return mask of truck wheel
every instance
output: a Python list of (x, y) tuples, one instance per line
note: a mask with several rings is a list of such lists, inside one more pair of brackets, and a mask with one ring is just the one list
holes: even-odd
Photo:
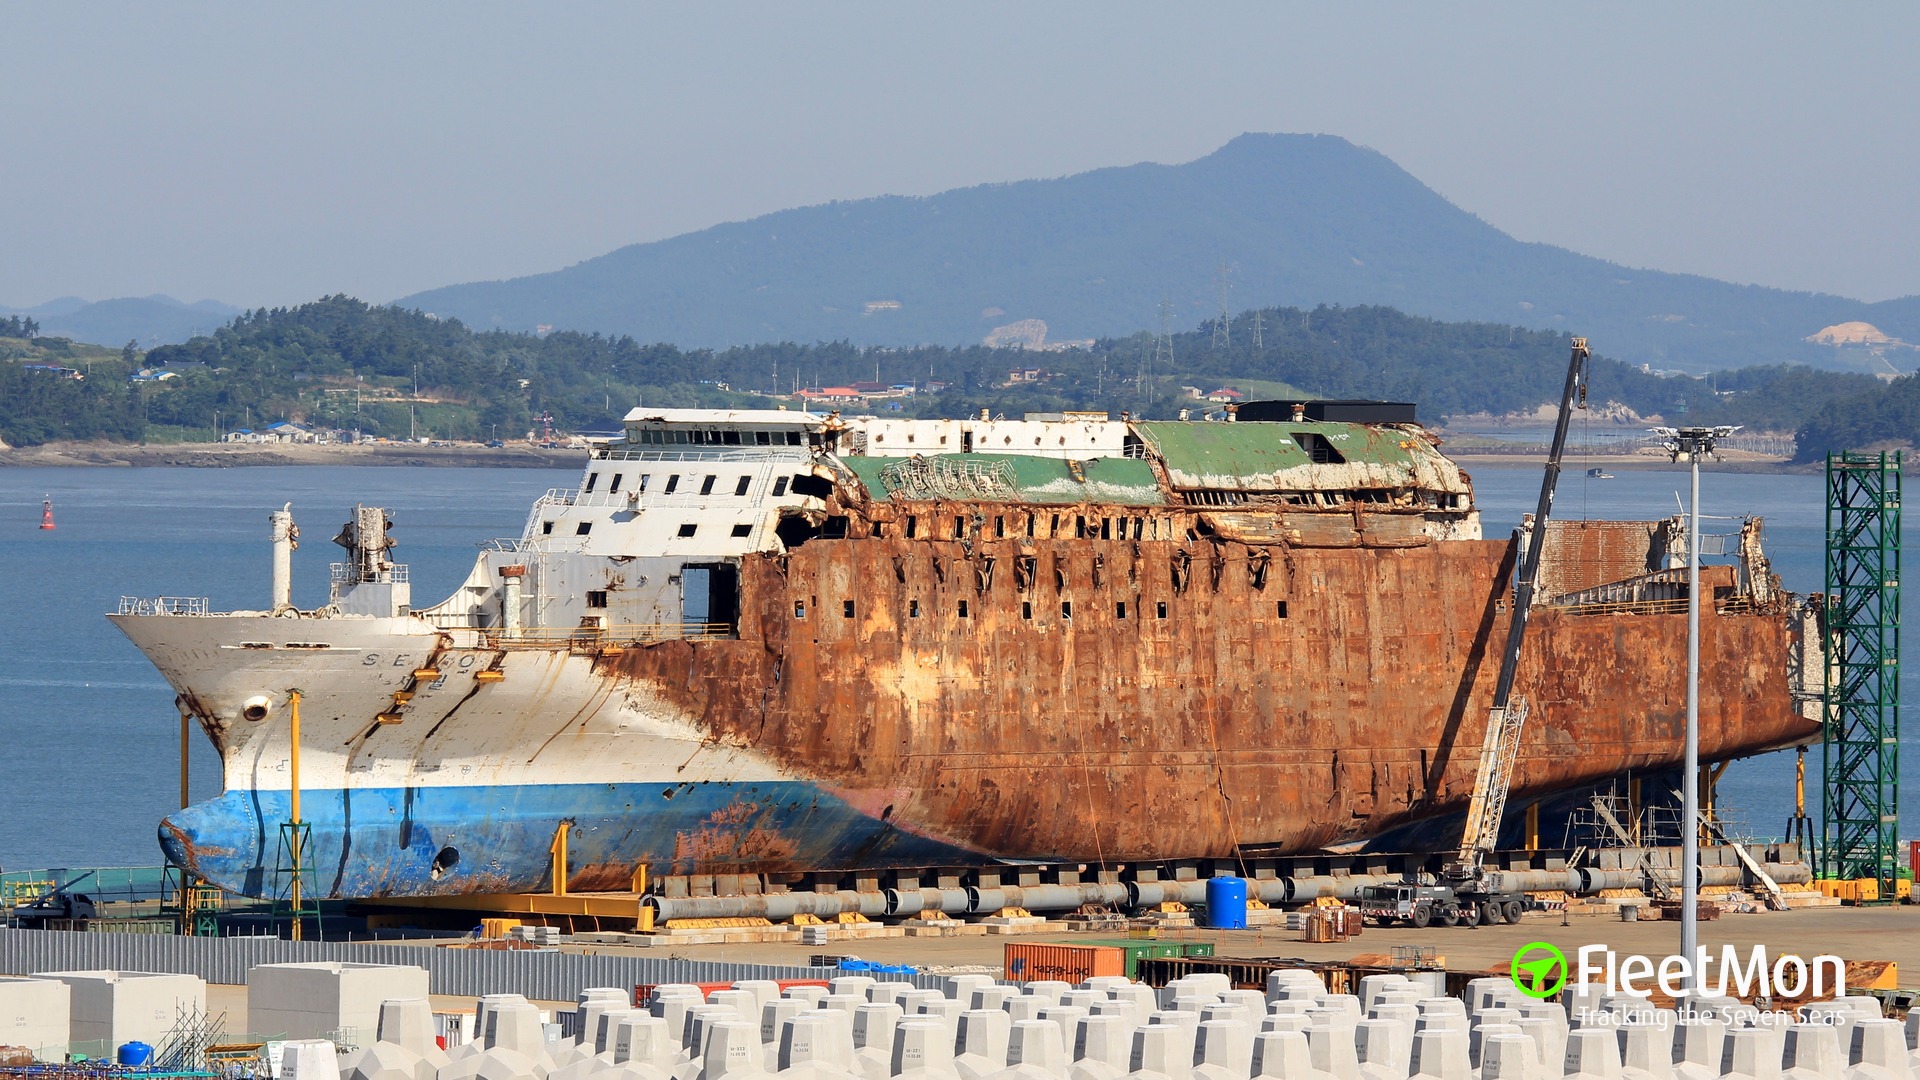
[(1487, 901), (1482, 906), (1483, 921), (1488, 925), (1500, 925), (1504, 920), (1504, 913), (1500, 904), (1496, 901)]
[(1440, 917), (1442, 925), (1449, 928), (1458, 926), (1461, 919), (1461, 914), (1456, 908), (1447, 908), (1442, 910)]
[(1476, 928), (1482, 923), (1482, 912), (1478, 904), (1469, 903), (1463, 906), (1461, 913), (1461, 924), (1468, 928)]
[(1415, 928), (1424, 929), (1430, 925), (1432, 918), (1432, 908), (1426, 904), (1418, 904), (1412, 911), (1410, 921)]
[(1503, 913), (1508, 924), (1516, 924), (1520, 922), (1524, 914), (1525, 906), (1519, 900), (1508, 900), (1503, 907)]

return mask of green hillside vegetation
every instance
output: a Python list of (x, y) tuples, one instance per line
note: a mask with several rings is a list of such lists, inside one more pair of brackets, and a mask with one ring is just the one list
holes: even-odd
[(1797, 362), (1846, 370), (1870, 362), (1866, 355), (1804, 340), (1829, 324), (1864, 319), (1897, 337), (1920, 341), (1920, 296), (1875, 303), (1633, 268), (1509, 236), (1448, 201), (1379, 153), (1328, 135), (1247, 134), (1193, 163), (1109, 168), (1063, 178), (977, 186), (924, 197), (882, 197), (793, 209), (619, 250), (553, 273), (435, 289), (398, 302), (487, 327), (530, 332), (542, 324), (712, 349), (785, 338), (902, 347), (979, 342), (998, 325), (1044, 319), (1054, 340), (1116, 336), (1157, 325), (1160, 303), (1171, 300), (1176, 323), (1187, 326), (1218, 313), (1221, 264), (1237, 306), (1385, 305), (1424, 316), (1585, 333), (1619, 359), (1695, 372)]
[(1831, 450), (1913, 449), (1920, 441), (1920, 377), (1906, 376), (1856, 395), (1827, 400), (1806, 409), (1806, 419), (1798, 430), (1797, 460), (1818, 462)]
[[(1232, 388), (1246, 396), (1374, 398), (1415, 401), (1429, 424), (1449, 415), (1523, 412), (1558, 400), (1569, 342), (1564, 334), (1489, 323), (1445, 323), (1379, 307), (1274, 308), (1259, 313), (1263, 343), (1251, 344), (1252, 312), (1234, 318), (1226, 346), (1216, 347), (1211, 324), (1171, 336), (1171, 362), (1148, 334), (1096, 341), (1090, 348), (1043, 352), (977, 347), (861, 348), (845, 342), (764, 344), (719, 350), (692, 350), (594, 334), (475, 332), (455, 321), (335, 295), (300, 307), (244, 312), (212, 335), (150, 351), (88, 349), (55, 340), (11, 341), (8, 347), (92, 370), (83, 381), (22, 369), (25, 352), (1, 367), (0, 436), (17, 445), (76, 438), (208, 442), (224, 431), (287, 420), (381, 437), (474, 440), (519, 438), (550, 411), (560, 432), (611, 431), (632, 406), (768, 407), (771, 392), (863, 381), (917, 385), (923, 392), (873, 405), (925, 417), (1093, 409), (1163, 418), (1197, 406), (1179, 387)], [(1618, 402), (1642, 415), (1788, 431), (1820, 405), (1881, 391), (1872, 378), (1778, 365), (1720, 374), (1714, 382), (1657, 376), (1600, 356), (1591, 382), (1596, 403)], [(167, 381), (130, 383), (127, 377), (142, 365), (174, 372)], [(1030, 370), (1039, 378), (1009, 383), (1010, 372)]]
[[(141, 438), (140, 393), (127, 379), (137, 365), (125, 352), (54, 337), (0, 336), (0, 439), (12, 445), (32, 445), (55, 440), (102, 438), (132, 442)], [(21, 333), (32, 320), (0, 319), (0, 335)], [(78, 373), (81, 379), (33, 368), (28, 365), (51, 365)]]

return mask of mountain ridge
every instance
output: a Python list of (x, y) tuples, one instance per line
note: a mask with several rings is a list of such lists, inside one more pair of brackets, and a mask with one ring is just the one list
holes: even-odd
[(162, 293), (143, 297), (125, 297), (94, 301), (68, 295), (30, 307), (0, 306), (0, 315), (33, 316), (43, 335), (65, 337), (80, 342), (117, 347), (132, 340), (142, 347), (182, 343), (198, 333), (208, 332), (240, 313), (241, 309), (209, 298), (189, 304)]
[(1658, 368), (1711, 369), (1774, 361), (1857, 368), (1854, 357), (1803, 340), (1832, 323), (1866, 320), (1899, 337), (1920, 337), (1920, 296), (1874, 303), (1623, 266), (1547, 244), (1517, 240), (1435, 192), (1382, 154), (1331, 135), (1246, 134), (1192, 163), (1113, 166), (1059, 178), (977, 185), (926, 196), (883, 196), (794, 208), (615, 250), (560, 270), (502, 281), (446, 286), (395, 301), (485, 328), (530, 330), (542, 325), (709, 348), (771, 340), (841, 340), (884, 346), (976, 343), (997, 326), (1032, 317), (1045, 320), (1054, 338), (1089, 338), (1153, 328), (1162, 298), (1174, 300), (1173, 325), (1193, 325), (1219, 310), (1217, 266), (1229, 264), (1232, 307), (1384, 304), (1432, 318), (1486, 320), (1589, 334), (1615, 355)]

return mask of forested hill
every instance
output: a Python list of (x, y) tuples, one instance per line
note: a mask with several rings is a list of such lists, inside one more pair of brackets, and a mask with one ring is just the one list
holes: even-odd
[(1872, 362), (1866, 354), (1810, 344), (1805, 339), (1831, 324), (1862, 319), (1905, 341), (1920, 341), (1920, 296), (1876, 304), (1625, 267), (1551, 246), (1518, 241), (1450, 203), (1384, 156), (1333, 136), (1248, 134), (1194, 163), (1107, 168), (1070, 177), (963, 188), (924, 198), (882, 197), (788, 210), (612, 252), (552, 274), (434, 289), (397, 302), (488, 327), (530, 332), (543, 325), (713, 348), (780, 339), (827, 340), (894, 346), (978, 343), (997, 327), (1024, 319), (1043, 319), (1055, 341), (1122, 335), (1158, 326), (1160, 303), (1171, 299), (1174, 325), (1191, 325), (1220, 311), (1219, 268), (1225, 263), (1232, 307), (1383, 304), (1424, 316), (1584, 332), (1624, 361), (1694, 371), (1786, 362), (1842, 367)]
[[(861, 348), (845, 343), (774, 343), (708, 352), (595, 334), (475, 332), (458, 322), (336, 295), (301, 307), (246, 312), (212, 335), (138, 354), (132, 348), (90, 356), (85, 380), (28, 368), (20, 359), (48, 359), (58, 343), (0, 341), (0, 365), (0, 438), (15, 444), (90, 437), (199, 440), (281, 419), (381, 436), (479, 440), (520, 436), (548, 411), (560, 431), (607, 431), (632, 406), (769, 405), (771, 392), (864, 381), (915, 386), (916, 394), (877, 405), (927, 417), (1087, 408), (1165, 418), (1196, 404), (1181, 388), (1236, 389), (1248, 397), (1365, 397), (1414, 401), (1429, 424), (1451, 414), (1520, 412), (1558, 401), (1569, 344), (1566, 335), (1487, 323), (1445, 323), (1379, 307), (1275, 308), (1236, 316), (1219, 345), (1211, 323), (1174, 335), (1158, 347), (1150, 334), (1099, 340), (1087, 348), (1050, 352), (979, 347)], [(1873, 378), (1786, 367), (1752, 368), (1704, 380), (1662, 378), (1600, 356), (1591, 378), (1594, 403), (1618, 402), (1641, 414), (1782, 430), (1825, 401), (1880, 391)], [(1256, 316), (1262, 343), (1252, 344)]]

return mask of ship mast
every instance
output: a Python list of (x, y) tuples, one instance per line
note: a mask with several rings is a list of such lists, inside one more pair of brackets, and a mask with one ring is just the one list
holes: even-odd
[(1516, 581), (1512, 615), (1475, 776), (1460, 848), (1443, 872), (1451, 883), (1478, 884), (1484, 876), (1482, 861), (1496, 844), (1527, 711), (1526, 699), (1512, 700), (1512, 690), (1537, 585), (1537, 577), (1573, 409), (1586, 407), (1589, 351), (1585, 337), (1573, 337), (1567, 374), (1536, 511), (1527, 534)]

